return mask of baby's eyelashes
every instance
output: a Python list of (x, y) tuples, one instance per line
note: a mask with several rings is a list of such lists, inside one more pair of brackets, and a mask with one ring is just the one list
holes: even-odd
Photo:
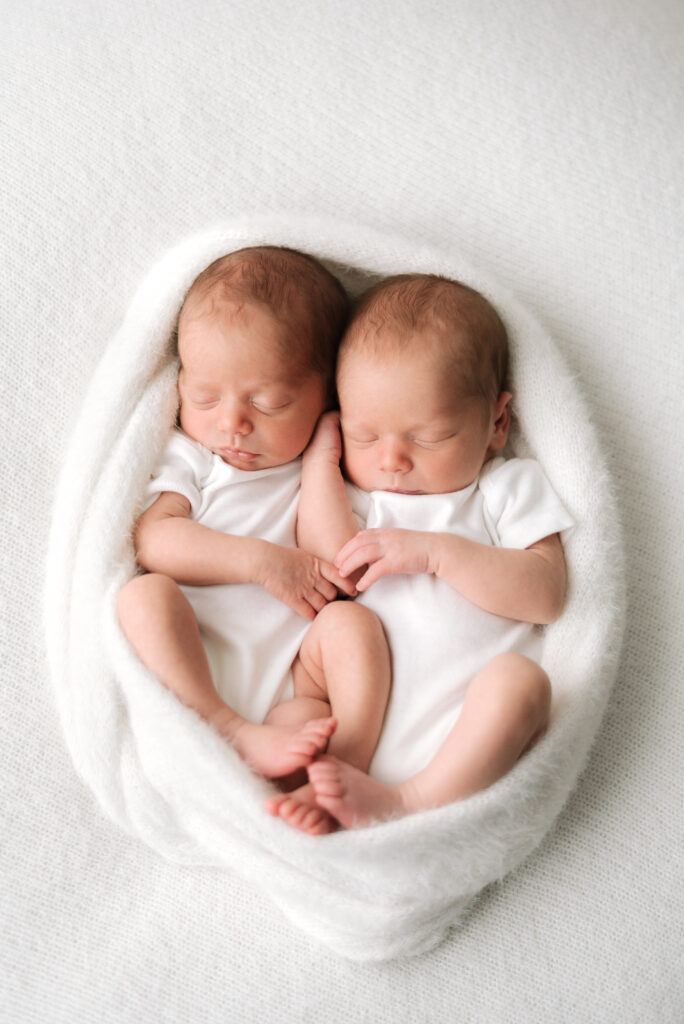
[[(274, 415), (287, 409), (292, 405), (292, 399), (279, 399), (274, 400), (257, 398), (251, 398), (245, 401), (249, 406), (257, 411), (266, 415)], [(189, 402), (192, 406), (198, 409), (210, 409), (219, 405), (223, 397), (219, 394), (204, 392), (197, 392), (185, 391), (184, 400)]]
[(423, 447), (431, 448), (439, 445), (452, 438), (455, 434), (450, 434), (445, 436), (433, 437), (411, 437), (411, 442)]
[(214, 406), (220, 401), (220, 397), (216, 395), (206, 394), (189, 394), (187, 397), (193, 405), (199, 408), (206, 408)]
[(367, 447), (375, 443), (380, 439), (376, 436), (370, 437), (356, 437), (345, 435), (345, 442), (360, 447)]
[(292, 403), (291, 399), (278, 400), (274, 401), (262, 399), (250, 399), (250, 405), (258, 411), (268, 415), (275, 414), (288, 408)]
[[(405, 442), (411, 444), (415, 444), (421, 447), (430, 448), (436, 447), (456, 436), (452, 434), (436, 437), (424, 436), (415, 436), (411, 435), (405, 438)], [(371, 435), (351, 434), (344, 434), (345, 442), (360, 447), (368, 447), (382, 440), (378, 435)]]

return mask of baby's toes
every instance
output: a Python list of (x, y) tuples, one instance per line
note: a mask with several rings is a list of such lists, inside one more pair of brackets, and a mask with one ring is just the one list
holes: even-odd
[(328, 739), (333, 733), (337, 726), (337, 720), (331, 717), (326, 718), (316, 719), (309, 722), (305, 727), (306, 731), (318, 737)]
[(285, 797), (281, 795), (282, 796), (276, 796), (270, 797), (264, 802), (264, 807), (268, 814), (275, 817), (280, 816), (280, 808)]
[(322, 761), (317, 761), (309, 766), (308, 773), (309, 779), (314, 787), (317, 796), (321, 796), (337, 798), (344, 796), (344, 786), (340, 774), (335, 765)]

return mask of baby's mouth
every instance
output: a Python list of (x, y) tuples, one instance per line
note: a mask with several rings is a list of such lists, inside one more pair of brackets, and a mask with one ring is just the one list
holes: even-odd
[(424, 493), (421, 489), (407, 487), (408, 480), (400, 475), (390, 474), (388, 479), (386, 479), (386, 485), (381, 489), (385, 491), (402, 495), (418, 495)]
[(217, 453), (223, 458), (226, 458), (247, 463), (252, 461), (259, 456), (255, 453), (250, 452), (240, 449), (225, 447), (217, 449)]

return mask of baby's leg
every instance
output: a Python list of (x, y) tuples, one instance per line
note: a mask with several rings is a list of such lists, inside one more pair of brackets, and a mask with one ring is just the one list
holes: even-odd
[(259, 773), (269, 777), (284, 775), (306, 765), (325, 748), (336, 723), (330, 718), (288, 726), (257, 725), (246, 721), (221, 699), (215, 688), (195, 613), (179, 586), (169, 577), (159, 574), (146, 574), (133, 579), (123, 587), (119, 595), (117, 607), (120, 624), (129, 642), (144, 665), (187, 706), (193, 709), (231, 743), (242, 757)]
[(432, 761), (417, 775), (398, 785), (388, 786), (333, 758), (325, 757), (311, 764), (308, 770), (318, 803), (345, 827), (358, 827), (462, 799), (489, 786), (506, 774), (546, 728), (550, 707), (551, 690), (548, 677), (540, 666), (522, 655), (511, 653), (494, 658), (475, 678), (468, 689), (460, 717)]
[[(385, 713), (390, 683), (390, 662), (389, 649), (380, 621), (364, 606), (350, 602), (336, 602), (326, 606), (317, 616), (302, 645), (298, 661), (294, 666), (295, 706), (299, 700), (311, 711), (310, 701), (331, 709), (337, 723), (336, 731), (330, 738), (328, 749), (330, 754), (364, 772), (368, 767), (376, 747)], [(266, 806), (269, 813), (282, 817), (295, 827), (315, 834), (335, 828), (328, 814), (316, 802), (312, 787), (308, 784), (292, 793), (271, 798)]]
[(337, 721), (337, 728), (330, 741), (328, 752), (364, 770), (368, 767), (376, 747), (385, 714), (389, 694), (391, 670), (389, 648), (380, 620), (368, 608), (353, 602), (339, 601), (329, 604), (319, 612), (300, 649), (298, 662), (295, 666), (295, 692), (302, 698), (327, 701)]

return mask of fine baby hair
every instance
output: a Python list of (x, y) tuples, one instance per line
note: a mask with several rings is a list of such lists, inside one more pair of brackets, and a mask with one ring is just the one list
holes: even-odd
[(479, 396), (491, 403), (506, 386), (508, 367), (508, 339), (506, 329), (497, 311), (481, 293), (461, 282), (440, 275), (407, 273), (391, 276), (381, 281), (362, 294), (354, 306), (352, 320), (340, 346), (340, 367), (346, 354), (361, 348), (377, 353), (389, 355), (411, 344), (417, 334), (423, 343), (432, 336), (435, 353), (445, 374), (458, 383), (459, 390), (471, 396)]
[(237, 250), (217, 258), (197, 276), (186, 295), (179, 317), (179, 325), (209, 299), (209, 311), (213, 312), (226, 302), (246, 301), (260, 304), (267, 308), (286, 329), (287, 351), (282, 353), (302, 372), (309, 370), (319, 373), (330, 385), (333, 378), (338, 345), (347, 320), (349, 300), (339, 280), (317, 260), (308, 254), (287, 247), (269, 246), (254, 246)]

